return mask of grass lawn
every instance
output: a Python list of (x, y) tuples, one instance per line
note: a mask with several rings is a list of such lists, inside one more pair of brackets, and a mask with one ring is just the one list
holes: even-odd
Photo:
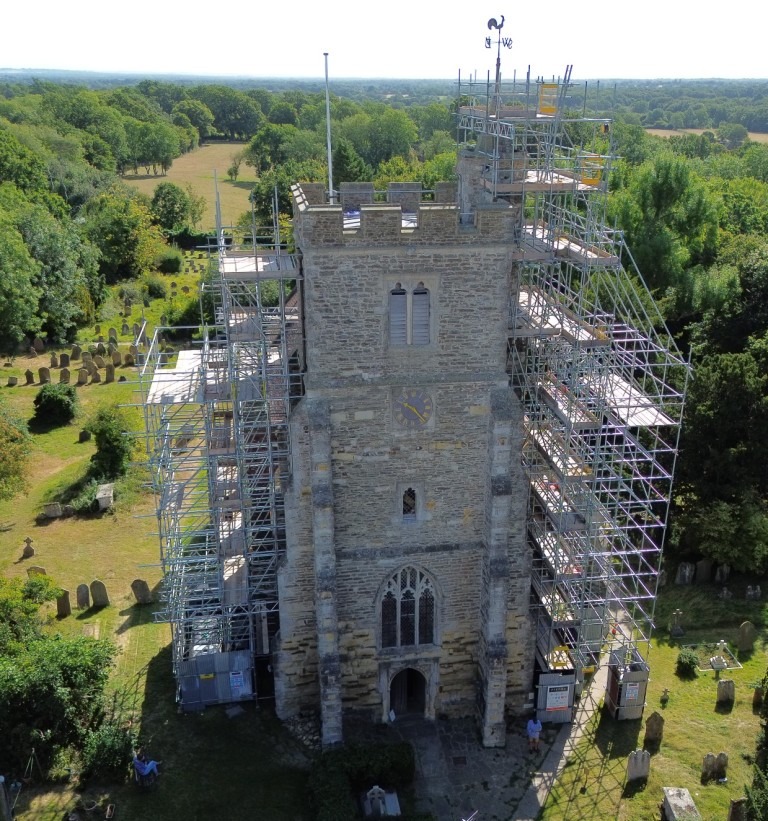
[[(686, 133), (699, 135), (707, 131), (713, 132), (717, 130), (713, 128), (707, 129), (672, 129), (648, 128), (644, 130), (649, 134), (666, 138), (677, 135), (686, 134)], [(750, 141), (761, 143), (768, 143), (768, 133), (748, 132), (748, 137)]]
[[(768, 661), (765, 626), (768, 611), (763, 603), (743, 600), (745, 583), (728, 584), (738, 594), (728, 602), (718, 600), (714, 587), (668, 588), (660, 597), (657, 609), (659, 630), (650, 654), (651, 674), (643, 720), (615, 721), (609, 716), (596, 713), (576, 752), (570, 758), (545, 807), (542, 821), (573, 819), (620, 819), (624, 821), (656, 820), (664, 786), (687, 787), (705, 821), (719, 821), (727, 817), (730, 799), (744, 796), (744, 784), (751, 784), (751, 767), (760, 721), (752, 706), (752, 683), (763, 679)], [(736, 681), (736, 702), (729, 712), (715, 708), (717, 686), (714, 672), (701, 673), (693, 680), (682, 680), (675, 675), (676, 658), (682, 645), (725, 640), (743, 668), (722, 672), (721, 677)], [(665, 720), (663, 740), (658, 751), (652, 751), (650, 778), (642, 788), (625, 785), (627, 755), (643, 745), (645, 721), (654, 710), (660, 712)], [(702, 785), (700, 775), (704, 754), (726, 752), (729, 758), (727, 783)], [(735, 644), (739, 623), (749, 618), (761, 630), (753, 654), (739, 654)], [(666, 629), (671, 610), (679, 607), (683, 612), (682, 623), (687, 635), (672, 642)], [(665, 687), (670, 691), (667, 707), (662, 709), (660, 699)]]
[(224, 225), (234, 225), (242, 213), (250, 209), (248, 197), (255, 181), (253, 169), (243, 164), (238, 182), (232, 182), (227, 176), (227, 170), (232, 163), (233, 155), (243, 150), (245, 143), (217, 142), (207, 144), (176, 159), (166, 175), (127, 174), (122, 177), (124, 181), (151, 197), (157, 184), (168, 180), (183, 187), (189, 184), (197, 195), (205, 198), (207, 205), (201, 224), (203, 231), (215, 228), (215, 192), (214, 171), (217, 178)]

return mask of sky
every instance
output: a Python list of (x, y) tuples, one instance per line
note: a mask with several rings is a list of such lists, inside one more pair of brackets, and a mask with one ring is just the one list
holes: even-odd
[(524, 77), (529, 65), (533, 76), (559, 76), (572, 63), (574, 79), (613, 78), (768, 78), (762, 6), (751, 0), (730, 6), (709, 0), (616, 0), (612, 3), (576, 3), (571, 0), (479, 3), (454, 0), (292, 0), (228, 0), (224, 3), (169, 0), (132, 0), (112, 5), (94, 0), (33, 0), (29, 3), (11, 0), (2, 8), (0, 68), (64, 69), (143, 74), (185, 74), (266, 77), (323, 77), (325, 52), (329, 52), (329, 78), (338, 77), (451, 78), (476, 72), (479, 79), (494, 67), (496, 52), (485, 47), (489, 21), (505, 19), (501, 35), (512, 40), (512, 49), (502, 48), (502, 75)]

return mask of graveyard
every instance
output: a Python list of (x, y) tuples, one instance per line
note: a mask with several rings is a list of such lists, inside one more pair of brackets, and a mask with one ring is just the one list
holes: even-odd
[[(45, 780), (33, 765), (19, 795), (16, 810), (18, 819), (58, 819), (78, 806), (115, 806), (119, 819), (221, 817), (222, 806), (237, 806), (243, 817), (256, 812), (268, 818), (310, 819), (305, 783), (316, 752), (291, 735), (265, 707), (247, 704), (241, 714), (230, 718), (223, 706), (188, 715), (177, 714), (169, 658), (170, 630), (153, 616), (158, 607), (160, 575), (153, 500), (144, 489), (140, 465), (104, 493), (97, 513), (73, 516), (60, 501), (83, 474), (96, 445), (82, 433), (84, 420), (102, 404), (125, 404), (140, 430), (136, 378), (135, 326), (145, 320), (152, 328), (194, 296), (200, 271), (190, 268), (167, 281), (167, 295), (127, 309), (116, 289), (113, 314), (82, 332), (79, 345), (53, 349), (33, 345), (3, 369), (0, 391), (7, 402), (26, 419), (32, 418), (34, 397), (44, 383), (76, 385), (80, 414), (68, 425), (34, 430), (28, 492), (0, 505), (0, 571), (9, 578), (44, 572), (68, 593), (47, 607), (49, 631), (113, 639), (119, 651), (110, 686), (112, 708), (156, 759), (164, 761), (163, 776), (152, 792), (142, 792), (128, 778), (118, 783), (90, 783), (80, 793), (76, 760), (64, 761)], [(618, 721), (597, 709), (559, 776), (543, 812), (542, 819), (656, 818), (665, 787), (687, 789), (702, 818), (726, 818), (731, 801), (744, 796), (744, 785), (750, 783), (759, 719), (754, 703), (756, 687), (766, 673), (766, 601), (754, 578), (716, 577), (714, 568), (700, 568), (698, 573), (668, 574), (657, 605), (655, 637), (650, 658), (652, 671), (642, 720)], [(676, 673), (677, 654), (684, 648), (694, 648), (700, 661), (696, 674), (686, 679)], [(510, 780), (529, 780), (540, 762), (509, 755)]]

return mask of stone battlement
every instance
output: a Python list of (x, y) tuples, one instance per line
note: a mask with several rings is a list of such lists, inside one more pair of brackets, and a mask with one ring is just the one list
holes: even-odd
[(394, 244), (465, 244), (514, 241), (519, 211), (505, 203), (491, 203), (477, 207), (469, 223), (462, 218), (456, 199), (456, 188), (454, 183), (438, 183), (435, 190), (435, 201), (423, 202), (420, 183), (391, 183), (387, 192), (387, 202), (375, 202), (374, 186), (369, 183), (341, 184), (341, 204), (330, 204), (325, 201), (325, 189), (322, 183), (293, 184), (294, 230), (297, 245), (305, 250), (312, 247), (389, 245)]

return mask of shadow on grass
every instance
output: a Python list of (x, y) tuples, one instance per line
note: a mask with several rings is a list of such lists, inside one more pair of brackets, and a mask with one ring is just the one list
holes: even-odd
[(729, 715), (733, 710), (734, 706), (734, 702), (730, 701), (725, 702), (716, 702), (714, 709), (715, 713), (723, 715)]
[(638, 740), (642, 723), (642, 719), (619, 721), (613, 718), (607, 707), (603, 706), (600, 717), (594, 736), (594, 743), (603, 756), (610, 758), (625, 758), (638, 747)]
[(137, 604), (119, 611), (119, 615), (125, 617), (125, 620), (116, 628), (115, 633), (119, 635), (126, 632), (134, 627), (153, 622), (153, 615), (156, 610), (155, 603), (143, 604)]
[(636, 779), (626, 783), (622, 792), (622, 798), (628, 799), (644, 791), (647, 786), (647, 779)]

